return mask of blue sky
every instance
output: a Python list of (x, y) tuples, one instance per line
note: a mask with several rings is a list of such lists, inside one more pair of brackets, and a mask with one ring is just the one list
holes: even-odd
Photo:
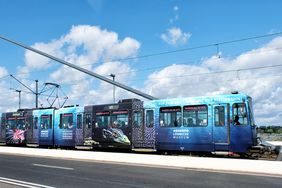
[[(281, 13), (282, 1), (277, 0), (263, 1), (259, 0), (237, 1), (216, 0), (212, 1), (204, 0), (173, 0), (144, 0), (140, 1), (124, 0), (109, 1), (105, 0), (0, 0), (0, 35), (22, 42), (30, 46), (37, 47), (59, 57), (103, 75), (114, 73), (118, 81), (124, 83), (160, 98), (183, 97), (229, 93), (232, 90), (237, 89), (252, 96), (254, 99), (258, 122), (262, 124), (279, 124), (282, 119), (282, 106), (278, 97), (282, 89), (279, 74), (281, 68), (250, 71), (232, 72), (228, 75), (220, 74), (216, 77), (212, 75), (191, 77), (191, 74), (205, 73), (246, 68), (260, 66), (282, 64), (279, 54), (279, 49), (282, 42), (279, 35), (218, 46), (221, 59), (217, 59), (217, 47), (202, 48), (197, 50), (193, 50), (125, 61), (117, 61), (119, 59), (187, 48), (273, 33), (282, 32)], [(59, 83), (70, 98), (69, 103), (89, 104), (96, 103), (106, 103), (112, 101), (111, 86), (63, 67), (57, 63), (38, 58), (22, 49), (4, 41), (0, 41), (0, 78), (12, 73), (30, 87), (34, 88), (33, 80), (38, 79), (41, 87), (44, 82), (50, 81)], [(5, 104), (0, 110), (2, 111), (15, 109), (17, 105), (17, 94), (9, 88), (25, 89), (8, 77), (0, 80), (1, 89), (0, 93), (10, 93), (0, 97), (0, 102)], [(33, 101), (33, 95), (23, 93), (23, 105), (30, 107)], [(117, 98), (137, 97), (121, 90), (117, 90)], [(46, 103), (43, 96), (40, 103)], [(87, 32), (83, 37), (82, 32)]]

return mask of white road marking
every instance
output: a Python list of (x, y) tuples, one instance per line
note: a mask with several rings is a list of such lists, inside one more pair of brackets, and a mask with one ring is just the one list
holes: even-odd
[(8, 184), (13, 185), (29, 188), (54, 188), (56, 187), (46, 186), (48, 185), (37, 184), (29, 182), (22, 181), (8, 178), (0, 177), (0, 182)]
[(55, 166), (40, 164), (31, 164), (34, 166), (44, 167), (49, 168), (63, 169), (66, 170), (74, 170), (74, 168), (64, 167), (59, 166)]

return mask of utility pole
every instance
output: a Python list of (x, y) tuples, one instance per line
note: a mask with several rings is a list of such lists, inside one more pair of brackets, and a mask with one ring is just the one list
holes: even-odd
[(19, 109), (21, 109), (21, 90), (14, 90), (19, 93)]
[(35, 92), (30, 88), (23, 83), (11, 74), (9, 75), (23, 86), (28, 89), (31, 93), (36, 95), (36, 105), (35, 105), (37, 109), (38, 105), (38, 94), (39, 96), (38, 89), (38, 80), (34, 80), (36, 81), (36, 92)]
[(38, 80), (35, 80), (36, 84), (36, 93), (35, 91), (36, 99), (36, 110), (38, 107), (38, 94), (39, 96), (38, 89)]
[[(115, 103), (115, 85), (113, 85), (113, 103)], [(110, 75), (113, 79), (113, 82), (115, 82), (115, 74), (110, 74), (109, 77)]]

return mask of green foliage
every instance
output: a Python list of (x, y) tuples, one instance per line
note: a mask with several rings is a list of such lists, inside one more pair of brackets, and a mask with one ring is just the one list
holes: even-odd
[(258, 127), (257, 130), (258, 133), (267, 133), (271, 134), (274, 133), (281, 134), (282, 132), (282, 127), (280, 126), (260, 126), (262, 127)]

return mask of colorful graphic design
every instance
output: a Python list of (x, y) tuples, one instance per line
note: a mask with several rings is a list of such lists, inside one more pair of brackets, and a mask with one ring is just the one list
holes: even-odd
[(27, 131), (19, 129), (15, 129), (13, 130), (9, 130), (7, 138), (7, 143), (15, 144), (19, 144), (24, 143), (25, 139), (26, 139), (25, 136), (25, 132)]
[(110, 128), (106, 129), (103, 129), (103, 138), (107, 140), (108, 141), (112, 141), (122, 144), (126, 145), (130, 145), (131, 143), (127, 136), (125, 135), (121, 129), (115, 128)]

